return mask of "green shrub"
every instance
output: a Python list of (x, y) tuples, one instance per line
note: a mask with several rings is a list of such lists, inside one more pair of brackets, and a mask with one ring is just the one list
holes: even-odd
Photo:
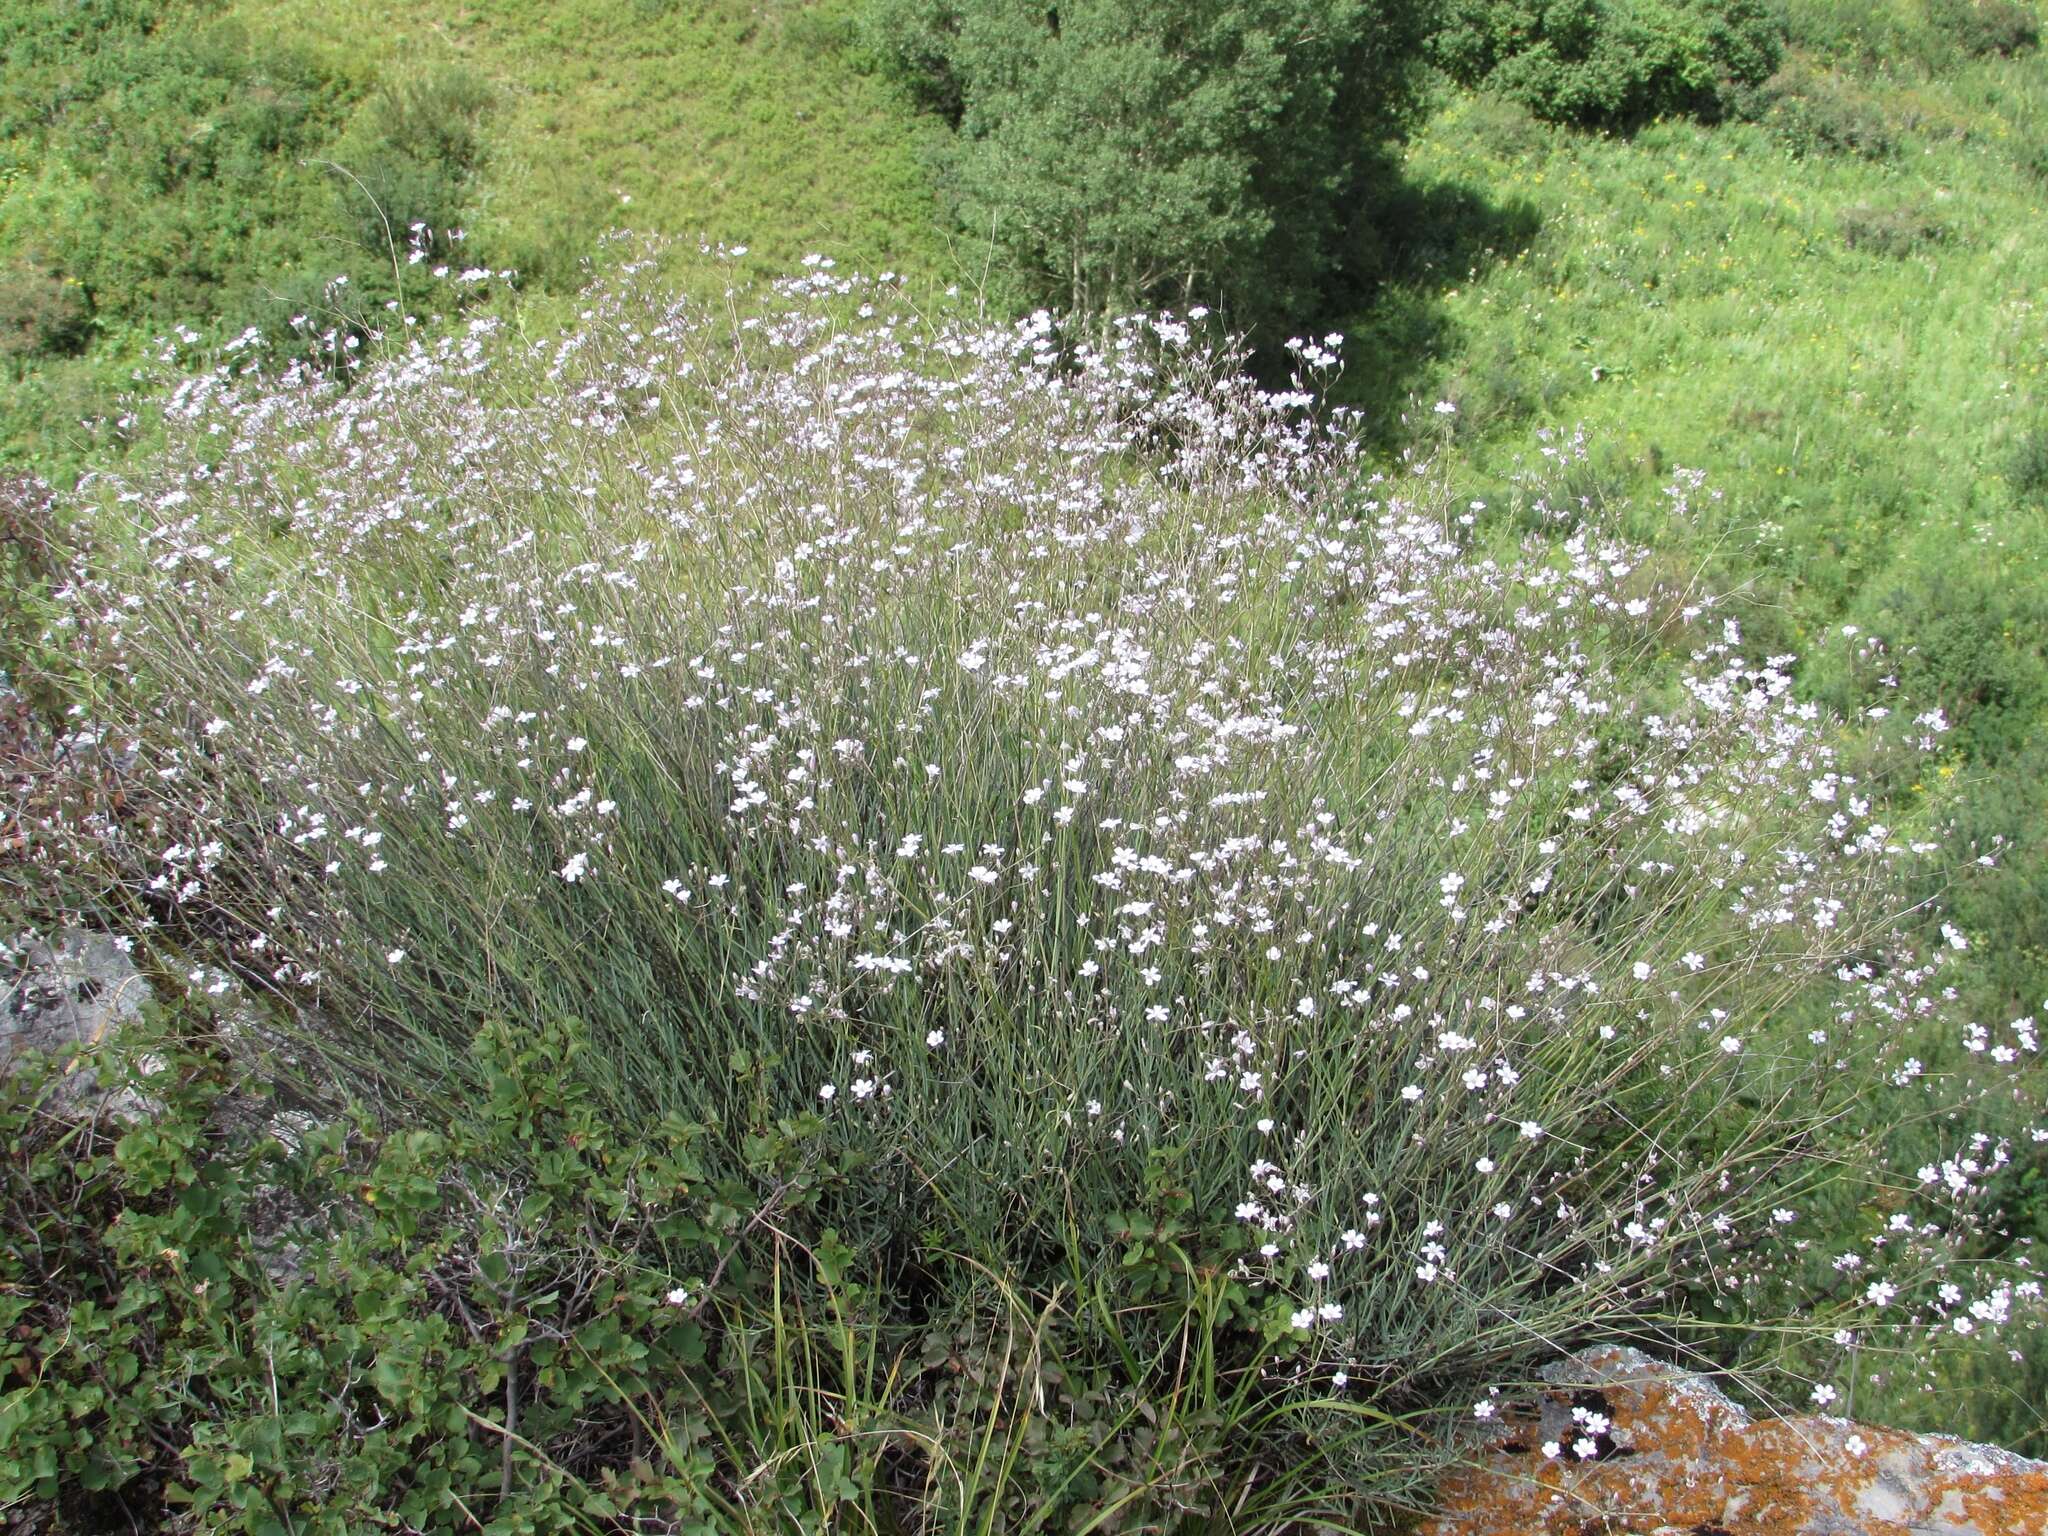
[(2019, 433), (2008, 454), (2006, 477), (2016, 499), (2025, 504), (2048, 504), (2048, 419), (2039, 419)]
[(1929, 9), (1930, 23), (1968, 57), (2011, 56), (2037, 49), (2040, 39), (2040, 18), (2035, 6), (2022, 0), (1934, 0)]
[(993, 245), (1006, 297), (1090, 315), (1150, 305), (1220, 304), (1233, 321), (1278, 344), (1344, 269), (1347, 229), (1382, 153), (1403, 131), (1415, 106), (1426, 8), (1415, 0), (1258, 0), (1258, 4), (1104, 0), (1032, 10), (999, 0), (884, 0), (867, 15), (868, 50), (922, 103), (954, 124), (943, 173), (963, 236)]
[(19, 143), (32, 146), (40, 177), (50, 187), (70, 179), (71, 195), (44, 205), (59, 221), (0, 231), (0, 248), (25, 239), (44, 251), (62, 251), (63, 267), (105, 322), (167, 327), (211, 318), (223, 280), (246, 266), (266, 264), (295, 237), (299, 198), (322, 174), (297, 163), (335, 132), (347, 87), (287, 45), (260, 44), (207, 4), (172, 21), (154, 0), (108, 0), (92, 7), (16, 7), (0, 16), (0, 44), (10, 67), (0, 73), (0, 119)]
[(1860, 203), (1844, 210), (1838, 218), (1838, 233), (1850, 249), (1893, 258), (1903, 257), (1948, 243), (1954, 237), (1950, 225), (1918, 203), (1901, 203), (1882, 206)]
[(1879, 101), (1844, 75), (1816, 70), (1801, 61), (1790, 61), (1758, 87), (1735, 98), (1734, 110), (1767, 126), (1797, 154), (1849, 153), (1868, 159), (1886, 159), (1897, 153), (1898, 136)]
[[(704, 1518), (717, 1510), (691, 1446), (663, 1435), (697, 1407), (678, 1385), (705, 1367), (708, 1326), (668, 1296), (680, 1281), (652, 1261), (706, 1268), (718, 1193), (701, 1189), (685, 1126), (615, 1138), (560, 1070), (577, 1049), (572, 1031), (547, 1029), (515, 1045), (499, 1030), (475, 1041), (494, 1087), (462, 1130), (381, 1133), (352, 1111), (316, 1122), (250, 1096), (242, 1069), (201, 1018), (120, 1041), (96, 1058), (100, 1081), (148, 1104), (140, 1118), (73, 1120), (51, 1096), (65, 1061), (0, 1082), (0, 1195), (12, 1239), (0, 1259), (0, 1502), (46, 1510), (74, 1530), (96, 1529), (118, 1509), (149, 1528), (233, 1532), (475, 1529), (475, 1511), (522, 1511), (524, 1531), (574, 1530), (636, 1510)], [(515, 1178), (504, 1173), (508, 1155), (540, 1140), (550, 1150)]]
[(72, 354), (82, 349), (91, 335), (91, 308), (77, 282), (21, 259), (0, 267), (0, 360), (19, 362), (43, 356)]
[(1488, 0), (1451, 0), (1431, 45), (1439, 63), (1456, 81), (1500, 92), (1548, 120), (1594, 126), (1632, 126), (1663, 115), (1720, 116), (1740, 87), (1759, 85), (1778, 66), (1782, 45), (1782, 24), (1761, 0), (1528, 0), (1504, 5)]
[(1479, 95), (1470, 99), (1466, 120), (1475, 136), (1491, 154), (1508, 161), (1538, 152), (1547, 144), (1549, 132), (1523, 104), (1507, 98), (1493, 95)]

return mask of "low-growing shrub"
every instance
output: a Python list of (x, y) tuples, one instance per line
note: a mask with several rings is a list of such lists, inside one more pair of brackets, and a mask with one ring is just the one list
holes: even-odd
[(1843, 74), (1817, 70), (1798, 62), (1789, 62), (1759, 86), (1736, 99), (1738, 114), (1761, 122), (1798, 154), (1847, 153), (1870, 159), (1886, 159), (1897, 153), (1898, 136), (1879, 101)]
[(1848, 248), (1885, 257), (1905, 257), (1946, 243), (1954, 237), (1950, 225), (1924, 207), (1916, 204), (1875, 205), (1860, 203), (1844, 210), (1838, 218), (1838, 231)]
[(2015, 497), (2023, 503), (2048, 503), (2048, 417), (2043, 417), (2021, 431), (2008, 452), (2006, 477)]
[(2040, 39), (2040, 16), (2035, 6), (2023, 0), (1933, 0), (1928, 12), (1931, 24), (1965, 54), (1973, 57), (2012, 56), (2037, 49)]
[[(77, 616), (122, 626), (131, 687), (85, 733), (125, 765), (122, 813), (36, 828), (39, 854), (98, 877), (111, 909), (266, 989), (283, 1009), (269, 1071), (338, 1122), (362, 1102), (410, 1165), (500, 1168), (472, 1219), (503, 1224), (565, 1159), (598, 1180), (682, 1126), (694, 1170), (634, 1185), (659, 1210), (697, 1189), (692, 1228), (636, 1237), (638, 1213), (598, 1237), (720, 1314), (705, 1364), (727, 1397), (668, 1429), (709, 1463), (690, 1489), (824, 1511), (871, 1496), (900, 1530), (945, 1528), (966, 1500), (984, 1529), (1194, 1518), (1352, 1522), (1418, 1494), (1551, 1351), (1595, 1335), (1676, 1343), (1677, 1316), (1753, 1316), (1810, 1370), (1941, 1347), (1954, 1319), (2027, 1316), (2027, 1278), (1952, 1267), (2008, 1142), (1973, 1137), (1975, 1097), (2036, 1048), (2030, 1022), (1985, 1029), (1946, 1016), (1938, 964), (1902, 945), (1900, 876), (1919, 856), (1838, 751), (1840, 730), (1685, 577), (1617, 536), (1625, 511), (1584, 493), (1586, 444), (1559, 439), (1495, 507), (1461, 492), (1444, 431), (1419, 436), (1398, 474), (1368, 473), (1349, 417), (1310, 409), (1342, 338), (1295, 342), (1300, 387), (1266, 393), (1169, 315), (1122, 320), (1094, 345), (1043, 313), (1013, 327), (914, 310), (820, 261), (771, 293), (704, 308), (663, 293), (638, 262), (590, 294), (571, 333), (527, 343), (487, 320), (398, 346), (345, 390), (307, 372), (266, 380), (232, 362), (174, 395), (163, 457), (86, 487), (96, 524), (128, 536), (63, 589)], [(409, 1439), (494, 1434), (444, 1410), (448, 1356), (389, 1357)], [(490, 1377), (450, 1302), (433, 1343)], [(1902, 1124), (1920, 1127), (1925, 1161), (1896, 1171), (1879, 1156)], [(1936, 752), (1944, 720), (1901, 718), (1897, 753)], [(522, 1250), (568, 1266), (582, 1249), (554, 1228)], [(1691, 516), (1701, 477), (1674, 469), (1666, 515)], [(748, 1418), (800, 1400), (815, 1409), (794, 1431)], [(593, 1130), (502, 1117), (572, 1105)], [(524, 1087), (505, 1054), (532, 1053), (556, 1075)], [(442, 1208), (442, 1180), (377, 1196)]]
[(39, 357), (70, 354), (82, 349), (91, 334), (91, 308), (78, 284), (59, 273), (51, 272), (30, 261), (17, 260), (0, 267), (0, 362), (20, 362)]
[(1440, 65), (1459, 82), (1498, 91), (1544, 119), (1593, 126), (1628, 126), (1666, 115), (1722, 116), (1735, 92), (1763, 81), (1779, 63), (1783, 27), (1771, 9), (1757, 0), (1539, 0), (1502, 6), (1489, 0), (1451, 0), (1431, 46)]

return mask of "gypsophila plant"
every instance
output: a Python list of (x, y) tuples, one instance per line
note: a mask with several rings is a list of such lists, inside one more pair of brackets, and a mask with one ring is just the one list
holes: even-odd
[[(1608, 509), (1562, 494), (1588, 447), (1553, 437), (1508, 506), (1463, 496), (1448, 431), (1420, 435), (1396, 471), (1368, 470), (1350, 417), (1315, 407), (1342, 338), (1295, 343), (1296, 388), (1266, 392), (1169, 314), (1127, 318), (1085, 344), (1043, 312), (1015, 325), (909, 309), (891, 283), (843, 276), (823, 259), (769, 291), (684, 303), (628, 260), (562, 337), (521, 341), (486, 320), (396, 346), (346, 390), (316, 373), (206, 375), (169, 400), (174, 446), (146, 472), (84, 489), (136, 558), (80, 572), (62, 598), (125, 647), (128, 701), (78, 737), (133, 764), (119, 811), (36, 826), (37, 856), (93, 870), (127, 916), (210, 952), (281, 1002), (277, 1069), (316, 1099), (369, 1101), (394, 1125), (471, 1126), (497, 1089), (478, 1031), (582, 1026), (562, 1073), (620, 1136), (680, 1124), (722, 1203), (700, 1280), (729, 1340), (721, 1379), (784, 1383), (691, 1422), (811, 1477), (786, 1499), (886, 1503), (927, 1529), (1209, 1514), (1258, 1489), (1270, 1525), (1409, 1500), (1553, 1350), (1599, 1335), (1716, 1347), (1716, 1305), (1771, 1322), (1789, 1360), (1844, 1333), (1878, 1354), (2026, 1321), (2040, 1296), (2029, 1252), (1966, 1264), (2006, 1142), (1973, 1136), (1973, 1108), (2037, 1051), (2036, 1026), (1951, 1019), (1934, 956), (1904, 948), (1902, 874), (1925, 849), (1883, 819), (1840, 730), (1712, 598), (1621, 540)], [(822, 1428), (793, 1409), (823, 1372), (869, 1409)], [(1946, 720), (1902, 707), (1887, 752), (1937, 754)], [(1886, 1140), (1912, 1123), (1943, 1149), (1926, 1167), (1891, 1167)], [(500, 1152), (524, 1180), (560, 1149), (543, 1133)], [(1667, 491), (1676, 518), (1712, 493), (1683, 469)]]

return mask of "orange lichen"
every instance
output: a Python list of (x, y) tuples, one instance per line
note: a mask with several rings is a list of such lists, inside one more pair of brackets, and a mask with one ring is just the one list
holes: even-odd
[[(1438, 1513), (1422, 1526), (1422, 1536), (2048, 1536), (2048, 1465), (1944, 1437), (1924, 1437), (1822, 1417), (1756, 1421), (1702, 1378), (1654, 1362), (1632, 1350), (1609, 1349), (1580, 1357), (1567, 1379), (1537, 1410), (1509, 1420), (1486, 1462), (1446, 1480)], [(1592, 1402), (1609, 1423), (1592, 1459), (1543, 1453), (1544, 1438), (1572, 1437), (1571, 1408)]]

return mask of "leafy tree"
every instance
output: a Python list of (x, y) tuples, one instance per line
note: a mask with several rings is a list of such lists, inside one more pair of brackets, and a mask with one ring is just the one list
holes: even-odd
[(1069, 0), (1056, 6), (1003, 0), (874, 0), (866, 19), (871, 49), (924, 103), (955, 126), (945, 176), (962, 229), (993, 246), (1015, 298), (1093, 313), (1130, 306), (1217, 301), (1254, 328), (1300, 316), (1345, 265), (1345, 239), (1380, 151), (1398, 137), (1413, 110), (1428, 10), (1425, 0)]

